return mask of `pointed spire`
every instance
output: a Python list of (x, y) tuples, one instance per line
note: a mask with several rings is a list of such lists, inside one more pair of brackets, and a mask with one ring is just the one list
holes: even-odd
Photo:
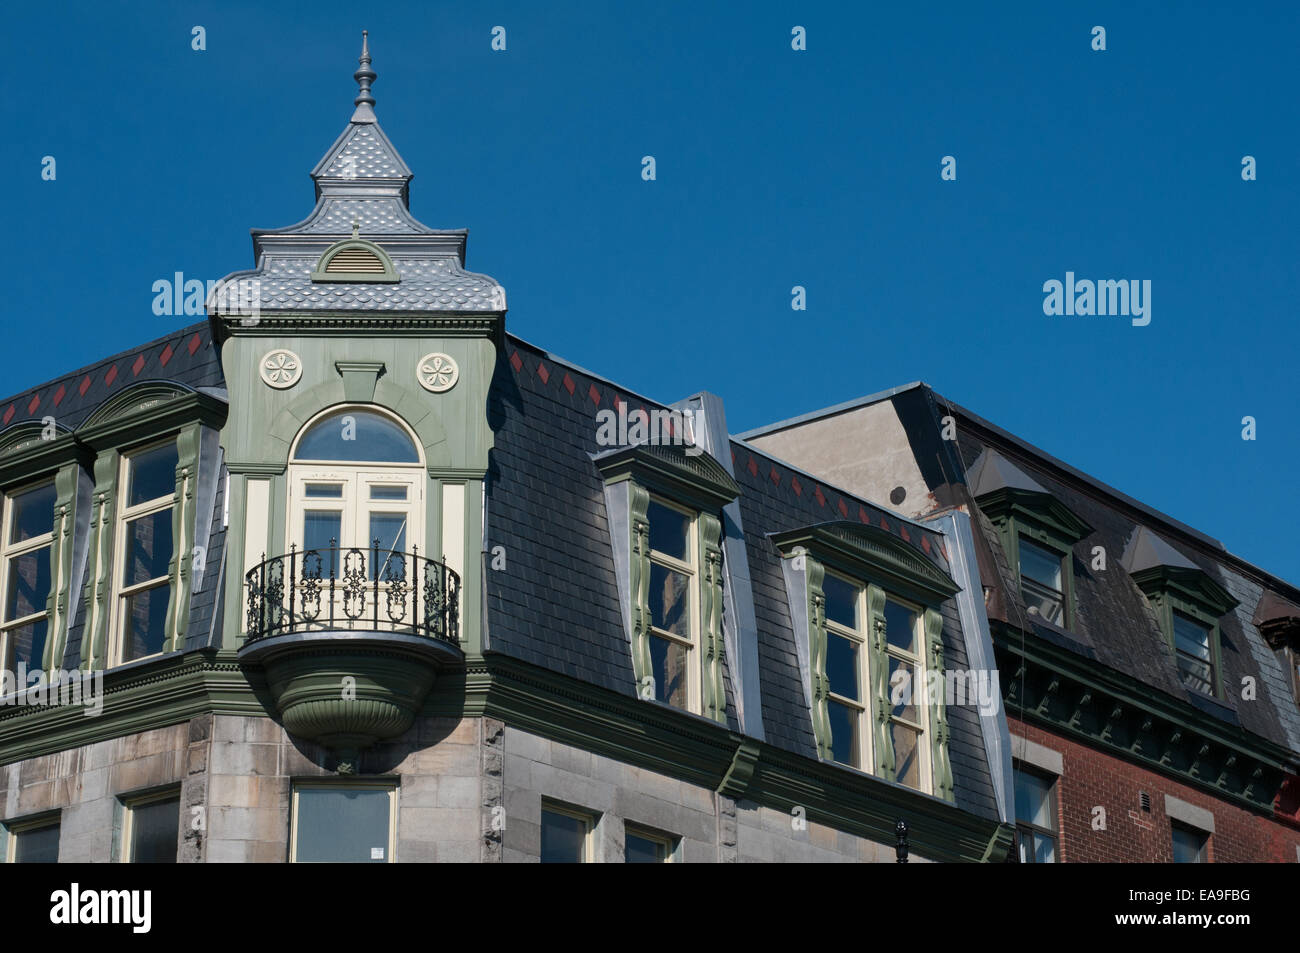
[(359, 60), (359, 68), (354, 74), (354, 79), (358, 82), (359, 92), (354, 102), (356, 109), (351, 121), (355, 123), (372, 123), (376, 121), (373, 107), (376, 101), (371, 92), (371, 83), (377, 78), (377, 74), (371, 67), (371, 59), (368, 47), (368, 31), (363, 30), (363, 46)]

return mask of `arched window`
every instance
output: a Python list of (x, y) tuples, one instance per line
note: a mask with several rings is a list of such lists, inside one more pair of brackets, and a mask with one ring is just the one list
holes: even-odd
[(419, 447), (408, 428), (393, 417), (372, 409), (348, 408), (329, 412), (306, 426), (292, 451), (289, 473), (289, 540), (300, 551), (320, 552), (322, 576), (340, 572), (341, 550), (356, 549), (366, 552), (367, 575), (372, 579), (406, 563), (402, 555), (423, 547), (426, 476)]

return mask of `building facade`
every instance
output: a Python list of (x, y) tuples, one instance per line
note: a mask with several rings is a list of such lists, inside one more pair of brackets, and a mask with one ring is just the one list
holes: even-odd
[(1300, 762), (1300, 590), (1229, 553), (1220, 543), (1097, 481), (917, 383), (751, 432), (744, 439), (870, 500), (887, 500), (914, 519), (955, 509), (969, 514), (976, 528), (976, 558), (1008, 716), (1013, 756), (1018, 858), (1026, 862), (1300, 862), (1297, 767)]
[(375, 119), (370, 52), (363, 46), (352, 118), (312, 172), (316, 204), (298, 225), (253, 232), (255, 266), (205, 288), (209, 319), (25, 392), (0, 404), (0, 581), (5, 593), (0, 645), (9, 682), (0, 700), (0, 799), (8, 859), (107, 862), (896, 861), (901, 840), (911, 861), (1003, 861), (1015, 831), (1014, 742), (995, 681), (999, 635), (985, 611), (986, 529), (973, 508), (912, 512), (805, 470), (727, 432), (723, 402), (705, 391), (664, 406), (511, 336), (502, 285), (465, 267), (466, 231), (427, 228), (410, 214), (410, 171)]

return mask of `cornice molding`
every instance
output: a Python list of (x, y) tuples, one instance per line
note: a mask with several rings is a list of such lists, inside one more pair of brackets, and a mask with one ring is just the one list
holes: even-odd
[(708, 508), (721, 508), (738, 498), (742, 492), (739, 484), (713, 457), (701, 450), (690, 454), (686, 446), (645, 443), (618, 448), (593, 457), (593, 461), (607, 483), (632, 478), (648, 489)]

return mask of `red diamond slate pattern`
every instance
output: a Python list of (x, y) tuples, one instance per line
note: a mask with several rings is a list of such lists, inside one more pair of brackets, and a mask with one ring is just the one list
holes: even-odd
[(814, 487), (814, 496), (819, 506), (824, 507), (826, 503), (826, 500), (819, 485)]
[(193, 387), (222, 387), (224, 383), (215, 349), (211, 345), (210, 332), (205, 322), (100, 362), (95, 365), (43, 384), (11, 399), (9, 403), (13, 411), (7, 418), (0, 414), (0, 426), (7, 426), (19, 418), (36, 419), (57, 409), (59, 424), (73, 430), (112, 392), (120, 391), (125, 383), (149, 380), (175, 381)]
[(513, 351), (510, 356), (509, 361), (516, 374), (521, 370), (523, 363), (517, 351)]
[(16, 412), (16, 407), (11, 403), (5, 412), (2, 419), (5, 426), (8, 424)]
[(549, 382), (550, 373), (544, 363), (539, 361), (537, 367), (536, 373), (544, 385)]
[(588, 396), (594, 405), (599, 406), (601, 402), (601, 396), (594, 383), (589, 386)]
[(571, 397), (575, 393), (576, 385), (570, 374), (566, 372), (563, 378), (562, 383), (564, 387), (568, 392)]

